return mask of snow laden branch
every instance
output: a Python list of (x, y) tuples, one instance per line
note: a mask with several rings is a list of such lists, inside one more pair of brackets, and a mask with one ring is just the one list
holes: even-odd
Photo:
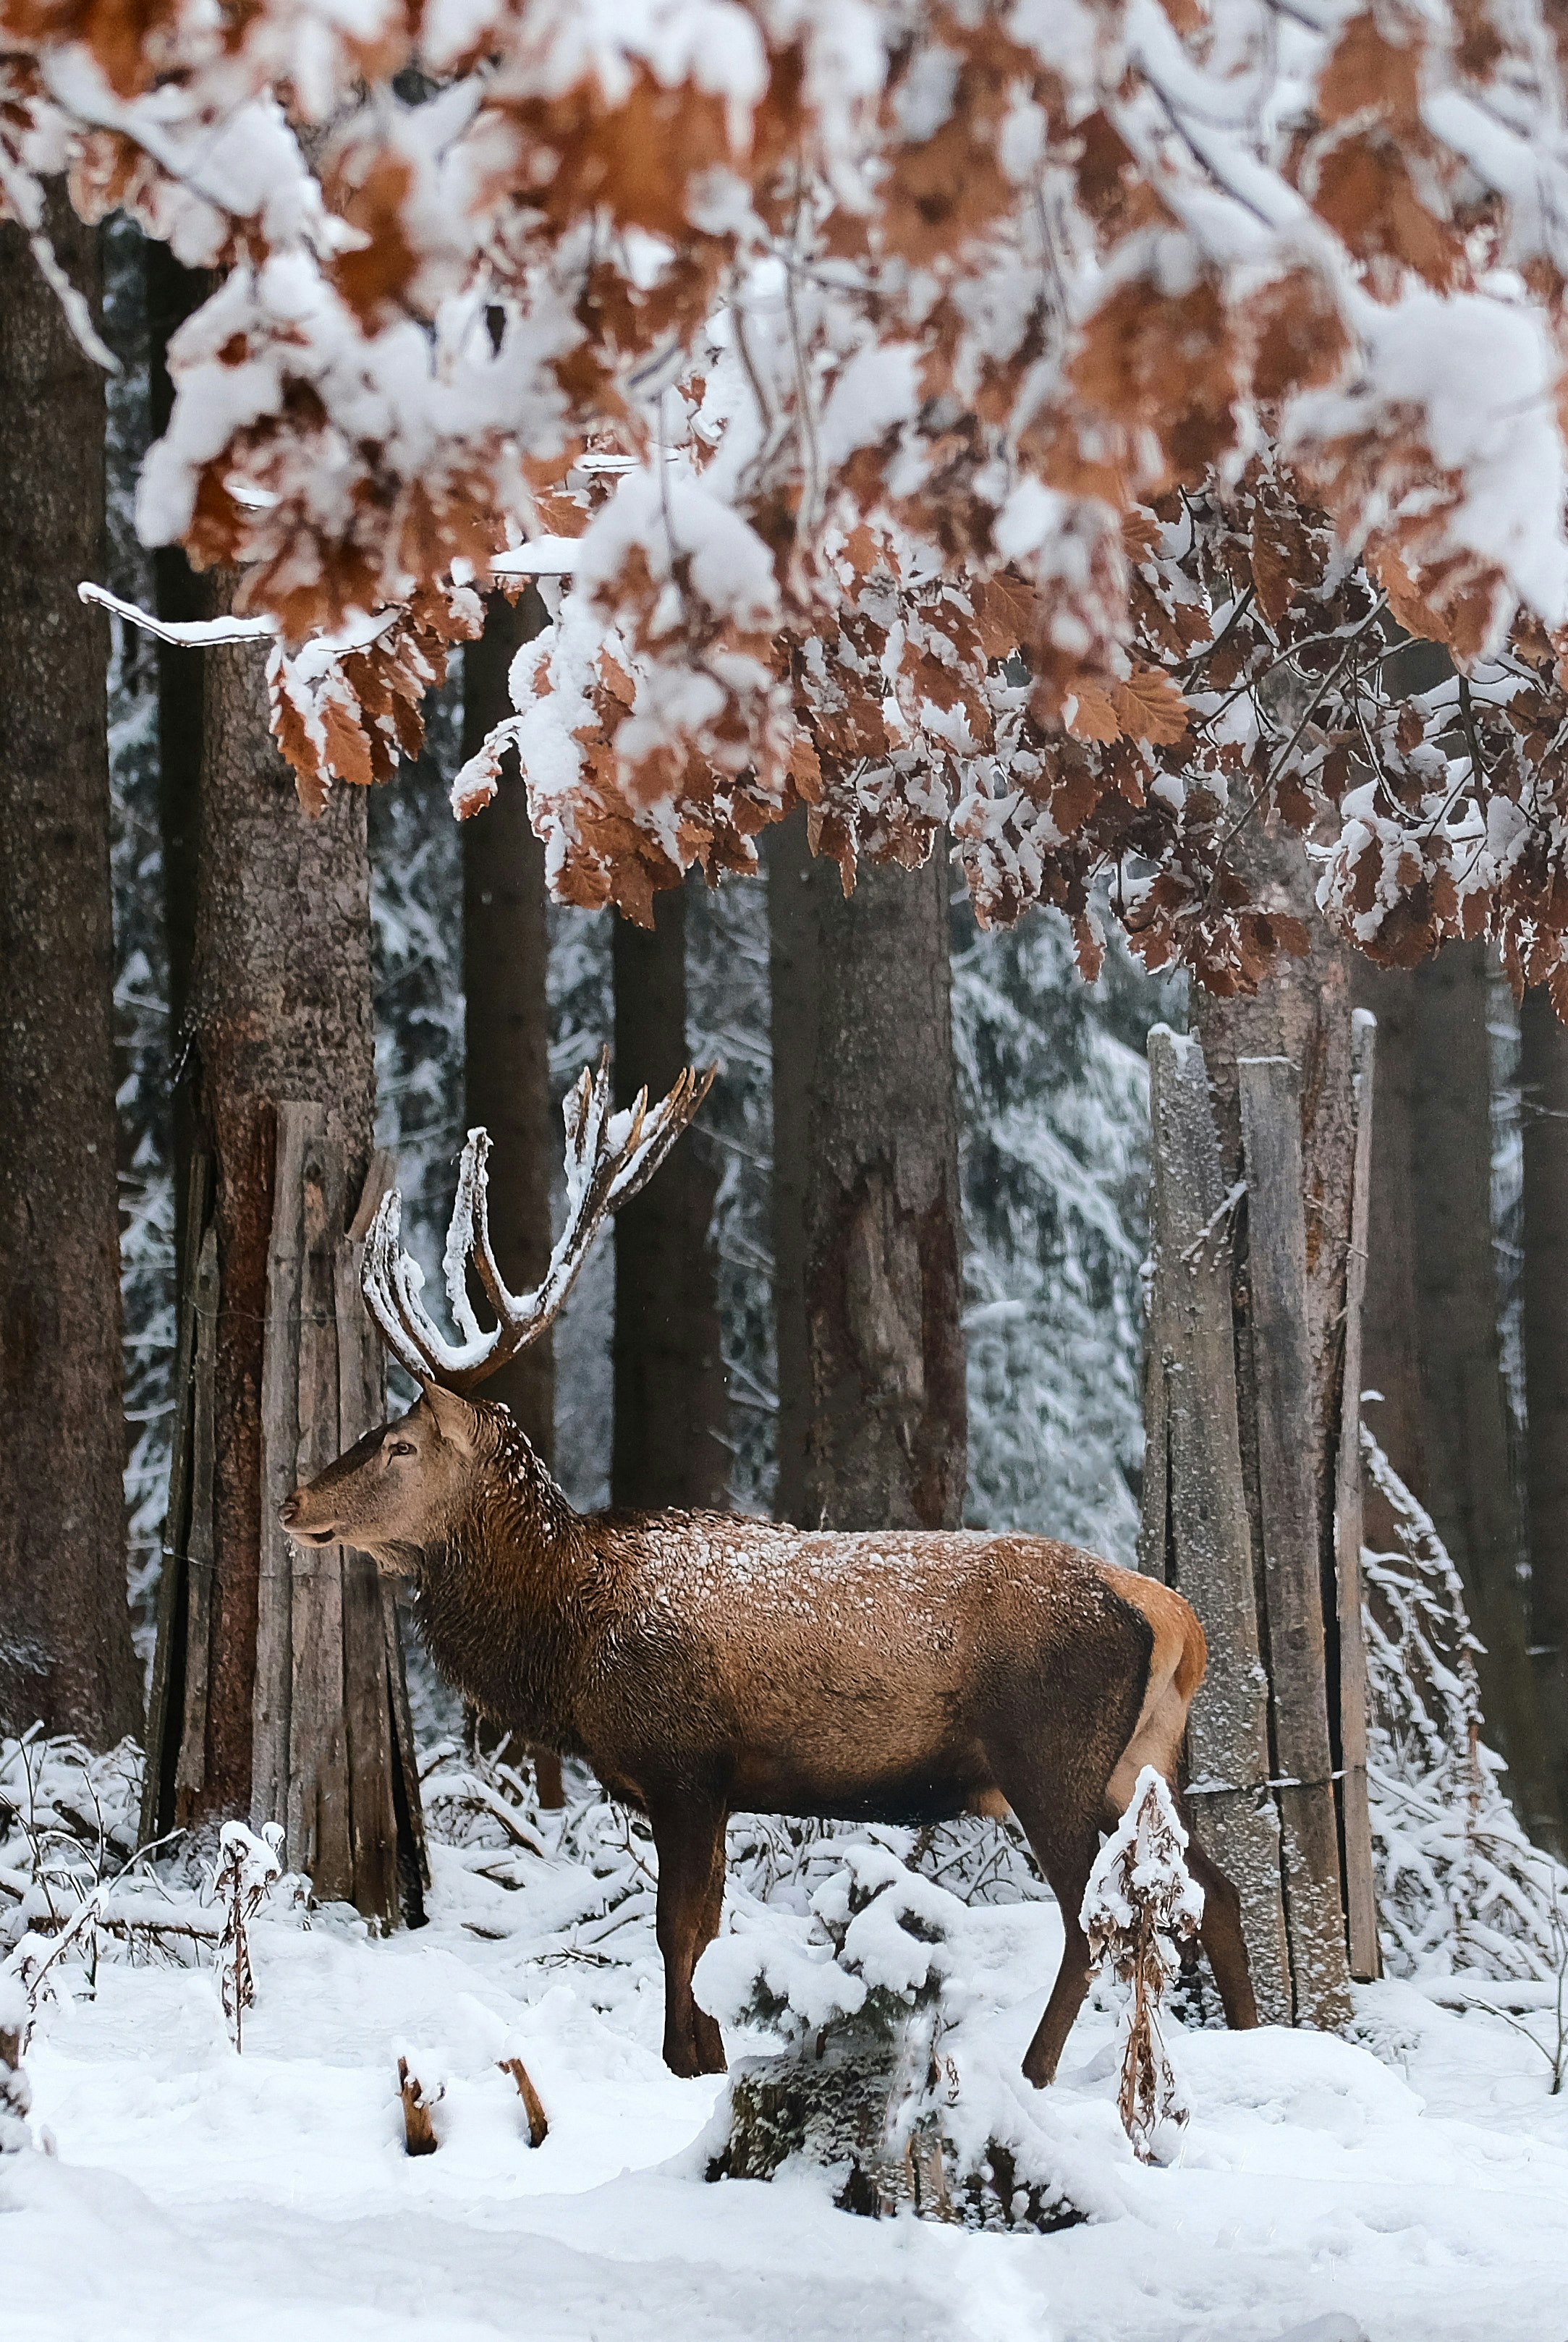
[[(1568, 1871), (1530, 1841), (1503, 1793), (1501, 1760), (1484, 1744), (1473, 1636), (1460, 1576), (1430, 1516), (1400, 1477), (1364, 1424), (1361, 1439), (1368, 1479), (1382, 1498), (1395, 1532), (1392, 1550), (1364, 1549), (1362, 1556), (1371, 1716), (1369, 1776), (1383, 1954), (1389, 1971), (1438, 1987), (1443, 1979), (1464, 1977), (1463, 2003), (1488, 2007), (1521, 1987), (1541, 1987), (1560, 2005), (1568, 1974)], [(1554, 2081), (1561, 2077), (1562, 2036), (1560, 2030)]]
[[(758, 834), (803, 802), (813, 843), (852, 882), (859, 860), (920, 862), (944, 826), (984, 921), (1055, 904), (1094, 967), (1096, 883), (1151, 966), (1187, 965), (1221, 992), (1250, 988), (1300, 935), (1251, 901), (1227, 848), (1251, 818), (1314, 826), (1326, 915), (1372, 956), (1408, 965), (1452, 934), (1495, 936), (1516, 983), (1549, 981), (1568, 1008), (1567, 455), (1558, 391), (1568, 335), (1568, 144), (1563, 45), (1546, 0), (1282, 9), (1272, 0), (627, 0), (621, 6), (261, 0), (223, 28), (190, 0), (133, 18), (0, 0), (0, 207), (35, 228), (44, 175), (64, 170), (86, 216), (123, 207), (216, 284), (170, 348), (176, 406), (139, 486), (143, 534), (239, 574), (236, 617), (266, 623), (276, 734), (313, 809), (335, 783), (375, 781), (418, 746), (421, 698), (482, 621), (482, 593), (534, 580), (551, 621), (513, 665), (513, 713), (464, 776), (458, 811), (482, 810), (502, 747), (517, 748), (557, 897), (650, 917), (653, 895), (695, 863), (711, 877), (756, 867)], [(1395, 687), (1409, 636), (1445, 646), (1455, 680), (1414, 700)]]

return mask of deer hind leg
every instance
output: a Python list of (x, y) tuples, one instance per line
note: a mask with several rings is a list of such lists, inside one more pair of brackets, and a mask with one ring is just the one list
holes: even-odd
[(1090, 1986), (1089, 1947), (1079, 1918), (1083, 1897), (1100, 1843), (1100, 1828), (1092, 1818), (1081, 1818), (1075, 1826), (1050, 1797), (1036, 1793), (1031, 1784), (1003, 1780), (1002, 1786), (1061, 1913), (1064, 1940), (1060, 1963), (1047, 2006), (1023, 2059), (1023, 2074), (1036, 2087), (1045, 2087), (1054, 2079), (1061, 2053)]
[(665, 1968), (666, 2014), (663, 2056), (671, 2071), (682, 2077), (725, 2071), (726, 2060), (719, 2025), (695, 2000), (690, 1984), (697, 1958), (719, 1929), (725, 1878), (725, 1814), (722, 1807), (694, 1797), (649, 1806), (649, 1817), (659, 1861), (656, 1930)]

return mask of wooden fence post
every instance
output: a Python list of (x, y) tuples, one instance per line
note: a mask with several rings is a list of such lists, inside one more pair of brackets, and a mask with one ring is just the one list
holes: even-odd
[(1283, 1855), (1285, 1908), (1297, 2021), (1332, 2029), (1351, 2015), (1328, 1710), (1325, 1635), (1315, 1481), (1312, 1457), (1312, 1368), (1308, 1321), (1306, 1240), (1299, 1081), (1290, 1059), (1271, 1056), (1237, 1060), (1247, 1195), (1247, 1234), (1266, 1623)]
[[(371, 1428), (383, 1413), (382, 1360), (358, 1290), (365, 1237), (393, 1173), (389, 1156), (377, 1154), (351, 1221), (345, 1156), (319, 1105), (286, 1102), (278, 1106), (262, 1374), (262, 1497), (249, 1823), (283, 1822), (289, 1865), (309, 1873), (318, 1900), (346, 1899), (383, 1927), (422, 1917), (422, 1889), (428, 1884), (417, 1763), (396, 1606), (369, 1557), (337, 1547), (295, 1547), (283, 1533), (277, 1508), (291, 1488)], [(206, 1172), (191, 1214), (195, 1266), (182, 1326), (176, 1387), (180, 1393), (144, 1799), (144, 1837), (185, 1820), (202, 1785), (209, 1693), (207, 1655), (212, 1594), (213, 1361), (218, 1278), (216, 1227), (206, 1225)]]
[(1231, 1267), (1232, 1213), (1239, 1196), (1226, 1195), (1202, 1051), (1196, 1041), (1156, 1026), (1149, 1039), (1154, 1165), (1152, 1216), (1154, 1273), (1150, 1343), (1151, 1444), (1145, 1463), (1142, 1568), (1178, 1586), (1199, 1615), (1209, 1642), (1209, 1671), (1189, 1722), (1189, 1799), (1201, 1842), (1239, 1890), (1259, 2012), (1265, 2022), (1291, 2022), (1292, 2001), (1281, 1883), (1279, 1819), (1269, 1784), (1268, 1687), (1261, 1659), (1237, 1409)]
[(1363, 1538), (1362, 1474), (1360, 1407), (1362, 1374), (1362, 1317), (1367, 1276), (1376, 1028), (1372, 1012), (1359, 1008), (1353, 1016), (1353, 1076), (1355, 1097), (1355, 1146), (1346, 1294), (1342, 1376), (1334, 1492), (1334, 1540), (1339, 1659), (1339, 1712), (1342, 1833), (1350, 1974), (1361, 1982), (1382, 1975), (1367, 1776), (1367, 1686), (1361, 1559)]

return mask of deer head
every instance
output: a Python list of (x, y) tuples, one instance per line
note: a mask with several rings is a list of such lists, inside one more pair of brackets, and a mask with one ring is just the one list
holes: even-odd
[[(469, 1397), (487, 1376), (548, 1329), (564, 1304), (602, 1223), (652, 1177), (705, 1099), (717, 1068), (684, 1071), (669, 1093), (650, 1107), (645, 1089), (627, 1110), (611, 1114), (607, 1051), (594, 1070), (585, 1069), (565, 1104), (567, 1216), (542, 1280), (533, 1292), (514, 1296), (493, 1259), (487, 1216), (488, 1132), (471, 1130), (464, 1148), (442, 1264), (449, 1309), (461, 1338), (450, 1343), (423, 1306), (423, 1272), (400, 1244), (401, 1196), (394, 1190), (379, 1206), (367, 1240), (362, 1282), (367, 1305), (389, 1351), (421, 1386), (422, 1398), (407, 1415), (370, 1433), (284, 1502), (279, 1517), (291, 1536), (303, 1543), (349, 1543), (394, 1569), (415, 1567), (419, 1552), (443, 1541), (471, 1496), (475, 1466), (498, 1445), (498, 1411)], [(479, 1325), (467, 1287), (471, 1263), (497, 1320), (487, 1331)]]

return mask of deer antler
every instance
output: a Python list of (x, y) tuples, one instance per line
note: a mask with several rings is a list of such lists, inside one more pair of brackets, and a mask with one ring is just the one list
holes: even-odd
[[(423, 1306), (423, 1271), (400, 1245), (401, 1196), (394, 1190), (377, 1209), (367, 1244), (362, 1284), (367, 1304), (389, 1350), (414, 1377), (465, 1394), (547, 1329), (561, 1307), (604, 1218), (637, 1193), (655, 1173), (699, 1108), (718, 1069), (685, 1070), (668, 1095), (650, 1107), (644, 1089), (628, 1110), (610, 1115), (608, 1049), (594, 1070), (585, 1069), (565, 1104), (567, 1217), (542, 1281), (533, 1293), (516, 1297), (508, 1291), (495, 1262), (487, 1224), (487, 1130), (470, 1130), (462, 1156), (443, 1262), (448, 1306), (462, 1339), (449, 1344)], [(480, 1326), (467, 1293), (467, 1272), (470, 1258), (498, 1322), (487, 1331)]]

